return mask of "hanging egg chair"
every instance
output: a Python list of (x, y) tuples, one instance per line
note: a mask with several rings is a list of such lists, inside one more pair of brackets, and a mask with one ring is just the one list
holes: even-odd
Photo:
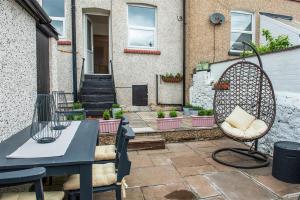
[[(267, 134), (273, 125), (276, 113), (276, 105), (274, 92), (272, 84), (262, 65), (261, 59), (255, 48), (248, 43), (244, 42), (244, 52), (245, 50), (245, 46), (249, 46), (256, 55), (259, 61), (259, 65), (245, 60), (245, 58), (227, 68), (218, 81), (218, 83), (228, 83), (228, 87), (224, 89), (216, 89), (215, 91), (213, 107), (214, 107), (214, 115), (216, 123), (227, 137), (239, 142), (253, 142), (250, 149), (242, 148), (224, 148), (214, 151), (212, 157), (213, 159), (218, 162), (225, 165), (238, 168), (256, 168), (268, 166), (270, 163), (267, 156), (257, 150), (258, 146), (258, 140)], [(255, 160), (254, 164), (241, 164), (231, 163), (223, 159), (220, 155), (225, 152), (234, 152), (234, 153), (249, 157)]]

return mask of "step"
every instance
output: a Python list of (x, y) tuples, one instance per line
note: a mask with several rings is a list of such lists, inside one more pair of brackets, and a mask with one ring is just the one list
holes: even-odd
[(82, 102), (83, 108), (87, 110), (90, 109), (110, 109), (114, 103), (113, 101), (109, 101), (105, 102)]
[(82, 102), (106, 102), (108, 101), (113, 102), (114, 100), (114, 95), (110, 94), (112, 95), (103, 94), (105, 95), (90, 94), (88, 95), (81, 95), (80, 98)]
[(99, 88), (99, 87), (102, 88), (112, 88), (113, 86), (113, 85), (112, 81), (103, 80), (97, 81), (99, 80), (85, 80), (83, 83), (83, 87), (92, 87), (96, 88), (94, 87)]
[(153, 136), (136, 136), (135, 139), (130, 141), (128, 147), (131, 150), (152, 150), (161, 149), (165, 149), (165, 139), (161, 137), (163, 136), (157, 135)]
[(89, 109), (85, 110), (86, 112), (86, 114), (87, 118), (91, 117), (95, 117), (100, 118), (102, 117), (103, 113), (105, 110), (106, 109)]
[(81, 94), (84, 95), (90, 95), (88, 94), (95, 95), (111, 94), (115, 93), (114, 92), (113, 88), (100, 88), (86, 87), (82, 87), (81, 90)]
[(85, 80), (100, 80), (98, 79), (103, 80), (111, 80), (112, 78), (112, 76), (110, 75), (85, 75)]

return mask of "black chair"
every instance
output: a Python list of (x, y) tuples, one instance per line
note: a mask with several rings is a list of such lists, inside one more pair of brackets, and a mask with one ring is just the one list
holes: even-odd
[(95, 152), (95, 161), (94, 163), (98, 164), (102, 164), (112, 162), (114, 162), (116, 158), (117, 153), (121, 151), (122, 147), (122, 142), (119, 142), (122, 137), (122, 126), (128, 125), (129, 123), (127, 119), (123, 117), (122, 117), (119, 124), (114, 145), (105, 145), (97, 146)]
[(0, 194), (0, 199), (19, 199), (18, 197), (23, 196), (21, 197), (26, 197), (26, 199), (38, 200), (46, 200), (48, 199), (46, 198), (51, 196), (52, 199), (62, 200), (64, 197), (64, 192), (46, 192), (44, 196), (42, 181), (42, 178), (45, 177), (46, 173), (46, 169), (42, 167), (38, 167), (38, 168), (27, 169), (23, 170), (8, 172), (6, 172), (0, 173), (0, 185), (1, 187), (5, 187), (19, 185), (27, 183), (34, 183), (35, 193), (33, 192), (15, 192)]
[[(126, 184), (124, 178), (126, 176), (130, 174), (131, 163), (128, 158), (127, 152), (129, 140), (135, 137), (134, 133), (131, 128), (127, 126), (126, 127), (122, 126), (122, 133), (119, 142), (122, 142), (122, 148), (117, 157), (115, 163), (97, 164), (93, 165), (93, 193), (104, 192), (114, 190), (116, 191), (116, 199), (121, 200), (122, 196), (121, 191), (125, 189)], [(80, 175), (73, 175), (65, 182), (64, 187), (65, 191), (67, 191), (69, 199), (74, 200), (79, 196), (80, 192), (80, 183), (79, 185)]]

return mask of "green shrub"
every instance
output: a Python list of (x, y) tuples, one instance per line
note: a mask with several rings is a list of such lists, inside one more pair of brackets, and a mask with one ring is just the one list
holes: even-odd
[(105, 110), (103, 114), (103, 119), (105, 120), (109, 120), (110, 118), (110, 111), (109, 110)]
[(193, 108), (192, 106), (193, 110), (199, 110), (197, 111), (201, 110), (204, 110), (204, 108), (200, 106), (193, 106)]
[(85, 119), (84, 115), (82, 114), (72, 114), (74, 115), (69, 115), (67, 116), (67, 120), (72, 121), (81, 121)]
[(165, 118), (165, 113), (164, 112), (160, 110), (160, 111), (157, 112), (157, 118)]
[(202, 110), (198, 110), (198, 116), (207, 116), (207, 111), (204, 109), (200, 109)]
[(177, 117), (177, 111), (175, 110), (171, 110), (169, 113), (169, 117), (173, 118)]
[(194, 107), (190, 104), (188, 103), (183, 107), (186, 108), (192, 108)]
[(82, 109), (82, 104), (79, 102), (74, 102), (72, 108), (75, 109)]
[(210, 109), (206, 110), (207, 117), (208, 116), (212, 116), (214, 113), (213, 109)]
[[(288, 48), (292, 46), (292, 45), (289, 40), (289, 37), (286, 35), (279, 35), (278, 37), (274, 38), (269, 30), (263, 29), (262, 32), (262, 34), (265, 38), (267, 43), (265, 44), (257, 45), (253, 43), (251, 44), (255, 47), (259, 54), (268, 53), (268, 52), (272, 52)], [(246, 51), (240, 54), (243, 57), (254, 55), (255, 54), (251, 51)]]
[(120, 105), (118, 104), (112, 104), (112, 108), (120, 108)]
[(123, 111), (121, 110), (115, 113), (115, 119), (121, 119), (123, 116)]

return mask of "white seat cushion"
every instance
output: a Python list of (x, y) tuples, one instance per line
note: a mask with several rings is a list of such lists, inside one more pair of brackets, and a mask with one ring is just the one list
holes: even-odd
[(96, 161), (103, 160), (114, 160), (116, 156), (115, 147), (114, 145), (105, 145), (101, 146), (96, 146), (95, 153), (95, 159)]
[[(8, 193), (0, 194), (0, 200), (36, 200), (36, 196), (35, 192), (10, 192), (12, 193)], [(63, 200), (64, 196), (64, 192), (44, 192), (44, 194), (45, 200)]]
[[(117, 182), (117, 176), (114, 163), (109, 163), (105, 164), (94, 164), (93, 167), (93, 187), (98, 187), (105, 186), (113, 184)], [(75, 190), (80, 189), (80, 176), (81, 175), (77, 174), (69, 177), (67, 181), (65, 182), (63, 186), (64, 190)]]
[(251, 115), (241, 108), (242, 107), (236, 106), (232, 113), (225, 119), (226, 122), (230, 124), (230, 125), (243, 131), (245, 131), (255, 119), (255, 117)]
[(268, 128), (267, 124), (263, 121), (258, 119), (255, 119), (250, 125), (248, 129), (244, 131), (234, 127), (230, 124), (226, 122), (226, 121), (221, 124), (221, 127), (225, 133), (234, 137), (248, 139), (254, 138), (258, 137), (265, 132)]
[(257, 137), (264, 133), (268, 128), (267, 124), (264, 121), (257, 119), (255, 120), (254, 120), (250, 126), (245, 132), (245, 136), (247, 137), (254, 138), (252, 137)]

